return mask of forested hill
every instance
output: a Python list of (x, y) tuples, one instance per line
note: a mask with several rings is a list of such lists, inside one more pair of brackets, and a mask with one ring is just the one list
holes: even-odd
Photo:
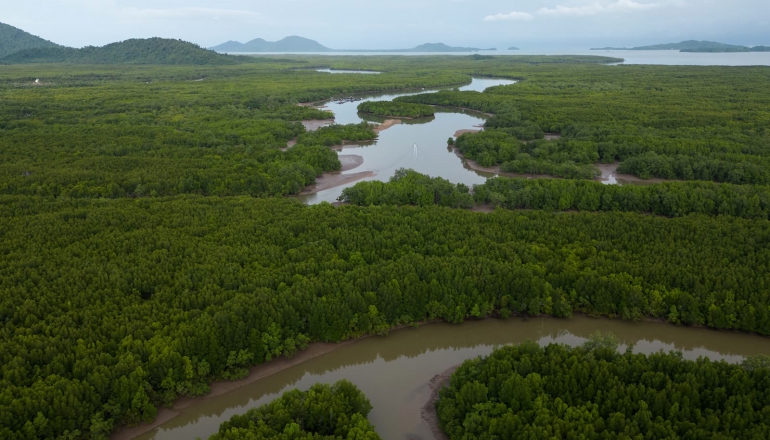
[(58, 48), (62, 46), (28, 33), (22, 30), (0, 22), (0, 58), (2, 58), (19, 51), (32, 48)]
[(761, 46), (751, 47), (739, 45), (733, 45), (716, 42), (689, 40), (677, 43), (673, 43), (627, 48), (606, 47), (604, 48), (593, 48), (590, 50), (678, 50), (682, 52), (740, 52), (767, 51), (767, 48)]
[(327, 52), (333, 50), (313, 40), (297, 36), (289, 36), (275, 42), (267, 41), (261, 38), (254, 39), (246, 43), (242, 43), (235, 41), (229, 41), (220, 45), (210, 48), (218, 52)]
[(226, 65), (237, 64), (240, 60), (231, 56), (219, 54), (191, 43), (173, 39), (151, 38), (149, 39), (132, 39), (107, 45), (102, 47), (95, 47), (91, 46), (80, 49), (61, 47), (28, 49), (17, 52), (0, 60), (5, 63), (64, 63), (87, 64), (146, 64), (169, 65)]

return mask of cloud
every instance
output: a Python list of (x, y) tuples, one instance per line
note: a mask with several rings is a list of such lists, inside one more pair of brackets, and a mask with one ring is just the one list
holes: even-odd
[(242, 10), (208, 8), (191, 7), (187, 8), (163, 9), (140, 9), (131, 7), (123, 9), (121, 13), (134, 18), (214, 18), (237, 17), (255, 17), (260, 14), (252, 11)]
[(500, 21), (511, 20), (524, 21), (531, 20), (534, 18), (532, 14), (525, 12), (514, 11), (509, 13), (500, 13), (492, 15), (489, 15), (484, 18), (484, 21)]
[(580, 6), (566, 6), (560, 5), (550, 8), (541, 8), (534, 13), (514, 11), (509, 13), (502, 13), (485, 16), (484, 21), (519, 20), (524, 21), (534, 19), (536, 15), (553, 16), (589, 16), (603, 13), (616, 12), (644, 11), (654, 9), (663, 6), (659, 3), (640, 3), (633, 0), (618, 0), (614, 2), (598, 1)]
[(617, 2), (609, 3), (595, 2), (587, 5), (581, 6), (570, 7), (559, 5), (553, 8), (542, 8), (537, 11), (538, 14), (545, 15), (562, 15), (583, 16), (594, 15), (607, 12), (640, 11), (653, 9), (659, 7), (660, 3), (639, 3), (632, 0), (618, 0)]

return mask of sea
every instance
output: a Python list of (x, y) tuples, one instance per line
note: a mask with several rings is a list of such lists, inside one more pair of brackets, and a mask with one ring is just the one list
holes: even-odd
[(491, 51), (442, 53), (406, 52), (345, 52), (283, 53), (268, 52), (256, 53), (233, 53), (233, 55), (303, 55), (326, 56), (394, 56), (398, 55), (407, 56), (467, 56), (472, 54), (493, 55), (497, 56), (506, 55), (586, 55), (605, 56), (625, 59), (621, 64), (672, 65), (730, 66), (770, 66), (770, 52), (720, 53), (689, 53), (672, 50), (646, 51), (624, 50), (609, 51), (603, 50), (571, 50), (521, 50), (515, 51), (503, 50)]

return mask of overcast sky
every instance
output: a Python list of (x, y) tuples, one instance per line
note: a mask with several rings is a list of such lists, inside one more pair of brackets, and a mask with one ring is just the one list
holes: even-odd
[(161, 37), (182, 39), (208, 47), (230, 40), (245, 42), (258, 37), (273, 41), (288, 35), (298, 35), (314, 39), (329, 47), (340, 49), (381, 49), (404, 48), (427, 42), (442, 42), (457, 46), (491, 47), (506, 48), (513, 45), (528, 49), (550, 49), (585, 48), (597, 45), (637, 45), (673, 42), (688, 39), (705, 39), (737, 44), (770, 44), (770, 0), (325, 0), (1, 0), (0, 21), (61, 44), (72, 46), (101, 45), (130, 38)]

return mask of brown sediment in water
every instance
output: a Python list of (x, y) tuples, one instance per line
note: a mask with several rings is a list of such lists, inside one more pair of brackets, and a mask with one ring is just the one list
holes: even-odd
[(403, 122), (399, 119), (386, 119), (384, 122), (376, 126), (373, 130), (377, 133), (381, 132), (395, 125), (401, 124)]
[(198, 397), (184, 397), (177, 400), (171, 408), (161, 408), (152, 423), (139, 425), (120, 429), (111, 435), (110, 440), (130, 440), (154, 429), (169, 421), (178, 415), (180, 411), (199, 401), (219, 396), (309, 360), (336, 350), (366, 337), (359, 338), (337, 343), (312, 343), (305, 349), (299, 352), (290, 358), (281, 357), (256, 366), (251, 368), (247, 377), (234, 381), (223, 381), (211, 383), (210, 392), (204, 396)]
[[(155, 418), (152, 423), (146, 423), (131, 427), (121, 427), (110, 435), (110, 440), (130, 440), (155, 429), (179, 415), (181, 411), (196, 403), (222, 395), (310, 360), (335, 351), (339, 349), (376, 335), (371, 334), (335, 343), (321, 342), (310, 343), (307, 348), (298, 352), (291, 357), (280, 357), (252, 367), (246, 377), (235, 381), (220, 381), (210, 384), (210, 392), (203, 396), (197, 397), (184, 397), (177, 399), (170, 408), (159, 408)], [(414, 326), (412, 325), (400, 325), (389, 330), (389, 332), (397, 331)], [(437, 321), (425, 321), (413, 325), (423, 325), (439, 322)]]
[(448, 385), (452, 374), (461, 366), (458, 364), (433, 377), (428, 384), (431, 390), (430, 396), (427, 402), (423, 407), (421, 411), (422, 418), (429, 425), (435, 440), (450, 440), (446, 434), (440, 427), (436, 408), (441, 390)]
[(477, 133), (481, 131), (482, 130), (470, 129), (462, 129), (457, 131), (456, 131), (454, 135), (455, 138), (459, 137), (464, 134), (471, 133)]
[[(741, 362), (736, 356), (745, 356), (766, 353), (768, 341), (766, 337), (748, 341), (744, 338), (754, 337), (746, 333), (698, 329), (668, 324), (660, 327), (648, 326), (640, 327), (643, 323), (602, 318), (591, 318), (577, 311), (571, 319), (529, 317), (523, 320), (516, 319), (502, 320), (488, 318), (477, 321), (467, 321), (460, 326), (442, 324), (423, 326), (423, 332), (410, 340), (420, 346), (415, 347), (398, 338), (411, 333), (392, 330), (389, 338), (367, 342), (368, 336), (334, 345), (330, 352), (347, 346), (339, 356), (345, 359), (318, 368), (305, 370), (289, 378), (281, 378), (279, 369), (269, 375), (270, 379), (249, 381), (259, 383), (288, 380), (287, 384), (294, 384), (295, 379), (311, 371), (315, 374), (323, 374), (339, 370), (340, 366), (351, 363), (374, 365), (372, 361), (380, 357), (389, 361), (402, 358), (411, 358), (416, 354), (430, 352), (434, 350), (450, 349), (453, 353), (458, 344), (463, 347), (470, 348), (483, 344), (492, 347), (507, 344), (520, 343), (528, 339), (539, 341), (545, 337), (557, 338), (552, 342), (570, 343), (568, 339), (559, 341), (558, 336), (563, 330), (565, 325), (569, 326), (568, 334), (573, 336), (587, 338), (589, 334), (597, 330), (618, 332), (621, 341), (631, 338), (624, 343), (640, 341), (641, 352), (650, 353), (663, 349), (670, 350), (674, 349), (685, 351), (685, 357), (693, 360), (703, 354), (702, 350), (715, 351), (716, 357), (709, 355), (713, 361), (732, 356), (728, 361)], [(180, 418), (185, 424), (197, 418), (194, 408), (206, 407), (232, 394), (225, 392), (225, 396), (209, 400), (207, 396), (191, 399), (183, 410), (177, 404), (170, 410), (160, 410), (158, 417), (165, 411), (171, 411), (173, 417), (177, 412)], [(409, 402), (415, 402), (417, 397), (420, 401), (413, 407), (409, 407), (410, 414), (422, 423), (421, 410), (431, 390), (427, 383), (432, 375), (427, 375), (407, 388), (416, 395), (410, 394)], [(446, 358), (442, 356), (435, 362), (436, 368), (429, 367), (434, 374), (445, 369), (447, 365), (459, 364), (465, 360), (488, 354), (488, 350), (482, 353), (474, 351), (467, 356)], [(205, 412), (209, 415), (221, 418), (215, 422), (217, 427), (224, 419), (220, 407), (213, 409), (209, 407)], [(322, 359), (337, 358), (337, 354), (327, 357), (321, 355), (310, 356), (296, 364), (306, 361), (308, 365)], [(248, 410), (244, 405), (252, 399), (241, 396), (236, 400), (239, 413)], [(170, 438), (179, 439), (196, 437), (188, 431), (183, 435), (162, 435), (157, 438)], [(349, 379), (355, 383), (355, 377), (371, 383), (371, 373), (354, 375)], [(387, 422), (398, 423), (402, 420), (387, 415), (388, 419), (379, 419), (376, 426)], [(485, 326), (476, 331), (471, 330), (476, 326), (481, 325), (482, 321), (494, 325), (493, 329)], [(370, 353), (362, 358), (348, 356), (352, 353), (360, 354), (361, 350)], [(450, 337), (438, 341), (434, 338), (447, 332), (452, 332)], [(521, 326), (529, 322), (538, 324), (525, 331)], [(424, 424), (425, 429), (423, 439), (429, 438), (430, 428)], [(397, 436), (391, 435), (383, 438), (415, 438), (408, 435)], [(400, 433), (412, 432), (412, 426), (404, 426)], [(385, 388), (389, 397), (392, 387), (385, 380)], [(515, 331), (510, 327), (500, 328), (502, 324), (516, 324)], [(739, 345), (733, 337), (732, 333), (740, 334)], [(282, 384), (279, 388), (271, 389), (269, 393), (275, 393), (284, 388)], [(297, 353), (293, 359), (299, 360), (305, 351)], [(252, 369), (252, 374), (266, 367), (259, 366)], [(653, 341), (656, 345), (645, 346), (645, 341)], [(350, 350), (353, 342), (362, 344)], [(135, 436), (123, 436), (119, 440), (126, 440)], [(155, 429), (144, 425), (145, 432)], [(403, 351), (404, 347), (412, 347), (413, 351)], [(469, 339), (464, 339), (464, 335), (476, 335)], [(644, 319), (643, 321), (662, 321), (658, 319)], [(250, 385), (243, 385), (242, 389), (249, 389)], [(551, 330), (543, 332), (544, 325)], [(310, 344), (309, 350), (319, 344)], [(281, 359), (271, 361), (265, 365), (279, 361)], [(144, 432), (139, 432), (136, 436), (141, 436)], [(212, 390), (218, 385), (214, 383)], [(231, 393), (239, 393), (234, 389)], [(191, 417), (191, 411), (196, 415)], [(410, 327), (406, 325), (398, 328)], [(231, 404), (228, 408), (234, 408)]]

